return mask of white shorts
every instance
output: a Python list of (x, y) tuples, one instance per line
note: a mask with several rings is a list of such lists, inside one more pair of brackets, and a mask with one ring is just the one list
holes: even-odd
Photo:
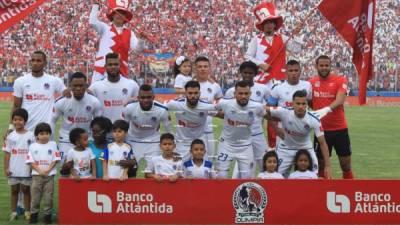
[(157, 156), (161, 154), (160, 149), (159, 142), (154, 142), (148, 143), (142, 142), (128, 141), (128, 142), (131, 146), (135, 157), (137, 162), (139, 163), (139, 162), (142, 158), (145, 159), (147, 165), (149, 161), (150, 161), (152, 156)]
[[(283, 176), (287, 178), (289, 176), (292, 166), (294, 166), (295, 162), (294, 163), (295, 156), (298, 150), (287, 149), (283, 149), (279, 146), (277, 146), (277, 150), (276, 152), (278, 156), (279, 161), (278, 164), (278, 172), (282, 174)], [(313, 163), (313, 171), (317, 173), (318, 171), (318, 162), (316, 154), (313, 148), (309, 148), (311, 149), (307, 149), (311, 156)]]
[(28, 177), (24, 178), (17, 178), (12, 177), (8, 178), (8, 185), (14, 185), (21, 184), (25, 186), (31, 186), (32, 182), (32, 178)]
[(206, 147), (207, 157), (211, 159), (215, 158), (215, 145), (217, 141), (214, 136), (214, 132), (205, 132), (205, 141)]
[(238, 163), (239, 175), (240, 178), (251, 178), (254, 165), (254, 156), (253, 149), (251, 144), (242, 146), (232, 146), (226, 143), (225, 141), (221, 140), (219, 144), (216, 164), (216, 168), (218, 172), (218, 176), (222, 178), (227, 178), (231, 162), (235, 159)]
[(66, 157), (70, 149), (74, 148), (74, 145), (70, 143), (64, 142), (59, 142), (58, 146), (59, 148), (59, 150), (61, 154), (61, 159), (59, 163), (61, 165), (63, 165), (66, 159)]
[(251, 136), (252, 145), (254, 154), (254, 159), (257, 160), (262, 160), (264, 156), (268, 149), (268, 147), (266, 139), (264, 133), (259, 134), (254, 136)]

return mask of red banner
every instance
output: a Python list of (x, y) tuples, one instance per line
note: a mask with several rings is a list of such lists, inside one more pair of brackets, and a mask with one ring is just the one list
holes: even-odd
[(366, 92), (368, 80), (372, 78), (373, 72), (372, 58), (373, 42), (373, 37), (375, 21), (375, 16), (376, 0), (353, 0), (349, 1), (337, 0), (323, 0), (318, 7), (318, 8), (328, 21), (334, 26), (337, 31), (349, 44), (353, 50), (353, 62), (359, 74), (359, 98), (360, 104), (366, 104)]
[(44, 0), (0, 0), (0, 33), (4, 32), (7, 29), (16, 23), (17, 23), (23, 19), (28, 15), (34, 11), (40, 5), (46, 1)]
[(79, 182), (69, 179), (59, 179), (59, 223), (64, 224), (222, 224), (247, 223), (286, 224), (392, 224), (400, 222), (400, 180), (180, 180), (176, 183), (165, 182), (161, 183), (148, 179), (133, 179), (125, 182), (115, 181), (108, 182), (100, 181), (83, 181)]

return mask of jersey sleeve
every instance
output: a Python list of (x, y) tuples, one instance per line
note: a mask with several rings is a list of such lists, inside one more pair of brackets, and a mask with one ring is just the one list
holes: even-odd
[(271, 116), (274, 117), (278, 118), (282, 120), (285, 116), (287, 114), (288, 110), (282, 107), (272, 107), (271, 109), (270, 107)]
[(5, 145), (3, 149), (3, 151), (10, 153), (11, 153), (12, 148), (10, 138), (11, 132), (7, 137), (5, 141)]
[(174, 88), (184, 88), (184, 81), (183, 76), (179, 74), (175, 79), (174, 84)]
[(99, 159), (103, 161), (108, 161), (109, 157), (109, 153), (108, 146), (107, 149), (106, 147), (100, 155)]
[(66, 89), (66, 85), (65, 87), (64, 82), (60, 79), (62, 78), (55, 77), (55, 79), (56, 87), (55, 92), (60, 94)]
[(66, 162), (69, 162), (74, 160), (73, 157), (74, 159), (74, 155), (73, 151), (69, 150), (71, 151), (68, 151), (66, 158)]
[(138, 83), (132, 80), (133, 86), (133, 91), (131, 97), (137, 97), (139, 92), (139, 85), (137, 84)]
[(25, 159), (26, 164), (34, 163), (35, 161), (33, 157), (32, 153), (34, 150), (32, 145), (28, 147), (28, 154), (26, 156), (26, 161)]
[(167, 133), (171, 133), (172, 129), (171, 127), (171, 123), (168, 112), (167, 110), (164, 110), (161, 117), (161, 121), (163, 125), (164, 129), (165, 132)]
[(90, 160), (96, 159), (96, 157), (92, 150), (90, 148), (89, 150), (89, 154)]
[(23, 85), (21, 81), (22, 76), (21, 78), (16, 79), (13, 86), (13, 96), (17, 97), (18, 98), (23, 98)]
[(226, 100), (224, 99), (220, 101), (215, 105), (215, 107), (217, 110), (221, 110), (225, 111), (228, 104), (229, 104), (229, 100)]
[(323, 136), (324, 134), (323, 129), (321, 123), (319, 119), (318, 120), (316, 115), (313, 115), (311, 119), (312, 123), (311, 121), (311, 126), (314, 130), (315, 136), (318, 137)]
[(217, 100), (223, 98), (223, 95), (221, 87), (216, 83), (214, 83), (214, 87), (215, 91), (214, 99)]
[(265, 63), (264, 62), (256, 59), (257, 45), (257, 36), (253, 37), (248, 46), (248, 48), (245, 55), (245, 59), (254, 63), (258, 66), (261, 64)]
[(347, 93), (348, 88), (347, 84), (347, 80), (343, 75), (341, 78), (340, 76), (337, 82), (338, 82), (338, 92), (345, 93)]
[(167, 102), (166, 107), (169, 109), (167, 110), (174, 111), (179, 110), (179, 103), (175, 100), (171, 100)]
[(152, 157), (148, 162), (146, 168), (145, 167), (144, 173), (155, 173), (155, 167), (154, 162)]
[(107, 24), (106, 24), (98, 19), (98, 15), (100, 10), (100, 6), (98, 4), (94, 4), (92, 7), (89, 18), (89, 22), (90, 26), (92, 26), (99, 35), (102, 35), (107, 28)]
[(229, 88), (225, 93), (224, 98), (226, 99), (230, 99), (234, 98), (234, 88)]
[(131, 32), (131, 36), (130, 43), (131, 49), (138, 53), (143, 51), (145, 47), (145, 45), (144, 41), (138, 38), (137, 38), (136, 34), (132, 31)]
[(273, 106), (277, 106), (278, 104), (279, 96), (279, 92), (277, 87), (275, 86), (272, 90), (270, 96), (268, 98), (268, 105)]
[(310, 82), (306, 81), (307, 86), (306, 87), (307, 96), (307, 100), (311, 101), (312, 99), (312, 86)]
[(263, 105), (260, 103), (259, 103), (256, 109), (257, 110), (256, 114), (261, 117), (264, 117), (266, 113), (266, 110), (265, 110)]
[(122, 116), (123, 120), (127, 121), (125, 122), (130, 122), (131, 118), (130, 111), (130, 104), (126, 105), (122, 110)]

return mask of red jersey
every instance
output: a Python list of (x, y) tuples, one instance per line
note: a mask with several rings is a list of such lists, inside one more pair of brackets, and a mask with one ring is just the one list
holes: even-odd
[[(322, 80), (320, 76), (316, 76), (309, 80), (312, 86), (312, 100), (313, 110), (317, 110), (328, 106), (335, 101), (337, 93), (341, 92), (343, 93), (347, 93), (347, 80), (344, 76), (340, 76), (332, 74), (330, 74), (327, 79), (323, 79)], [(321, 121), (323, 129), (327, 131), (346, 129), (347, 127), (347, 123), (345, 118), (344, 107), (345, 106), (341, 105), (325, 116)]]

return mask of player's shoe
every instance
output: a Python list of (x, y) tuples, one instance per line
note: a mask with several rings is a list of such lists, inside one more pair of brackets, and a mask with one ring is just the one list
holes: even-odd
[(17, 215), (24, 215), (24, 213), (25, 209), (20, 206), (17, 206), (16, 213), (17, 211)]
[(12, 212), (10, 216), (10, 220), (9, 221), (11, 222), (17, 220), (18, 218), (17, 212)]
[(38, 222), (38, 213), (35, 213), (31, 214), (30, 221), (29, 219), (29, 224), (37, 224)]

